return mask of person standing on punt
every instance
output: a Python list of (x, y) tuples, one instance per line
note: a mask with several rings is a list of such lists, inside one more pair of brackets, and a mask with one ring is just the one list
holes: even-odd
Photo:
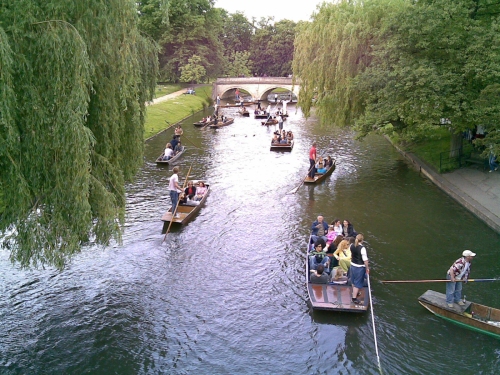
[(309, 178), (314, 179), (315, 174), (316, 154), (316, 144), (314, 141), (311, 148), (309, 151), (309, 155), (310, 167), (308, 175), (309, 175)]
[(351, 265), (349, 273), (352, 281), (352, 303), (359, 305), (363, 303), (357, 298), (360, 289), (364, 287), (365, 274), (369, 274), (369, 261), (367, 255), (366, 249), (363, 245), (364, 236), (360, 232), (356, 237), (355, 243), (351, 245)]
[[(447, 272), (447, 280), (452, 280), (446, 283), (446, 302), (449, 308), (453, 307), (453, 302), (461, 306), (465, 305), (461, 298), (463, 282), (467, 282), (470, 272), (471, 263), (474, 258), (476, 254), (469, 250), (465, 250), (462, 254), (462, 257), (456, 260)], [(462, 280), (464, 281), (457, 281)]]
[[(170, 179), (169, 182), (169, 189), (172, 207), (171, 210), (172, 215), (174, 214), (179, 198), (179, 193), (181, 192), (181, 188), (179, 185), (179, 176), (178, 178), (179, 166), (178, 168), (177, 166), (173, 168), (173, 174)], [(176, 213), (174, 217), (179, 219), (180, 215)]]

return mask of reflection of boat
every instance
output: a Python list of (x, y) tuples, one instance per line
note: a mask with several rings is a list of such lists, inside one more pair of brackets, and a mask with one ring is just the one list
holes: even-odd
[(241, 115), (245, 117), (249, 117), (250, 115), (249, 111), (244, 107), (241, 107), (239, 111), (238, 111)]
[[(199, 211), (205, 202), (210, 191), (209, 184), (206, 183), (207, 190), (201, 201), (196, 205), (183, 204), (179, 204), (178, 209), (177, 207), (176, 215), (178, 214), (180, 218), (174, 218), (172, 223), (185, 224), (192, 219), (195, 214)], [(162, 216), (161, 220), (165, 222), (165, 223), (169, 223), (172, 219), (172, 207), (170, 207), (168, 211)], [(194, 181), (197, 183), (198, 181)]]
[(214, 122), (214, 120), (209, 120), (211, 121), (204, 121), (206, 122), (201, 121), (193, 123), (193, 125), (197, 127), (201, 127), (215, 123)]
[(263, 125), (267, 125), (265, 126), (274, 125), (278, 124), (278, 120), (276, 119), (269, 119), (260, 123)]
[(288, 151), (292, 151), (294, 143), (293, 139), (292, 141), (291, 139), (290, 143), (283, 144), (279, 143), (271, 143), (271, 147), (270, 148), (271, 151), (281, 151), (283, 152)]
[(186, 146), (182, 146), (182, 150), (168, 160), (163, 160), (164, 153), (161, 154), (156, 160), (156, 164), (171, 164), (177, 160), (186, 150)]
[(445, 294), (437, 292), (428, 289), (425, 293), (418, 298), (420, 304), (437, 316), (466, 328), (492, 336), (496, 338), (500, 338), (500, 310), (486, 306), (467, 301), (463, 307), (454, 303), (452, 308), (447, 306)]
[(333, 163), (333, 165), (323, 174), (316, 173), (314, 177), (314, 179), (312, 179), (308, 176), (304, 178), (304, 183), (311, 184), (315, 184), (323, 181), (329, 176), (332, 174), (336, 167), (336, 161), (334, 158)]
[(338, 311), (362, 313), (368, 310), (369, 304), (369, 297), (368, 288), (364, 287), (360, 289), (360, 294), (357, 298), (363, 303), (358, 305), (352, 303), (352, 287), (345, 282), (337, 284), (331, 282), (327, 284), (318, 284), (310, 283), (310, 278), (309, 249), (311, 245), (311, 238), (309, 238), (308, 246), (306, 252), (305, 263), (306, 279), (306, 283), (309, 299), (313, 309), (318, 310)]
[(226, 126), (232, 124), (234, 122), (234, 118), (227, 118), (223, 121), (225, 122), (217, 122), (217, 124), (213, 124), (209, 126), (210, 128), (214, 129)]

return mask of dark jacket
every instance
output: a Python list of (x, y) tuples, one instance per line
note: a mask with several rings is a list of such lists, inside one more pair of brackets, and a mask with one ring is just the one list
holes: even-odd
[[(319, 224), (318, 220), (316, 220), (316, 221), (312, 223), (311, 230), (312, 231), (311, 234), (316, 236), (318, 232), (319, 229), (315, 227)], [(327, 224), (324, 219), (322, 223), (323, 225), (324, 230), (325, 236), (328, 231), (328, 224)]]
[(347, 230), (347, 234), (345, 231), (344, 226), (342, 226), (343, 233), (342, 233), (344, 237), (355, 237), (357, 236), (357, 232), (354, 229), (352, 224), (348, 224)]

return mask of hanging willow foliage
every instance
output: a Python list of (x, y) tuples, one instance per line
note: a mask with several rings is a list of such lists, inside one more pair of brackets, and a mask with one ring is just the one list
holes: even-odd
[(311, 22), (300, 25), (295, 41), (295, 48), (293, 66), (293, 74), (300, 82), (299, 104), (305, 115), (309, 117), (313, 99), (316, 112), (322, 124), (333, 124), (339, 126), (352, 125), (353, 121), (363, 110), (363, 93), (358, 90), (352, 80), (370, 64), (372, 47), (377, 43), (378, 29), (382, 19), (395, 6), (401, 4), (404, 0), (378, 0), (374, 1), (350, 0), (337, 3), (324, 3)]
[(63, 268), (70, 256), (80, 250), (81, 245), (91, 240), (98, 244), (107, 244), (114, 238), (119, 241), (124, 218), (125, 195), (124, 182), (132, 177), (142, 162), (145, 102), (152, 97), (157, 72), (156, 47), (139, 34), (137, 28), (137, 10), (134, 2), (127, 0), (93, 0), (82, 2), (63, 0), (21, 0), (0, 5), (0, 23), (6, 32), (1, 34), (0, 61), (2, 68), (0, 93), (8, 99), (1, 102), (0, 132), (2, 144), (0, 148), (1, 187), (6, 208), (0, 219), (0, 230), (4, 235), (3, 245), (11, 250), (11, 259), (24, 267), (48, 264)]

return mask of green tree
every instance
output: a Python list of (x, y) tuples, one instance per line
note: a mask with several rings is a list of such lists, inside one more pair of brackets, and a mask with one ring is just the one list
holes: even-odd
[(62, 269), (69, 258), (80, 250), (81, 245), (89, 241), (105, 245), (113, 238), (119, 241), (124, 218), (124, 181), (132, 177), (142, 162), (145, 102), (153, 97), (157, 68), (157, 49), (137, 32), (137, 9), (134, 2), (126, 0), (90, 0), (84, 3), (67, 0), (22, 0), (0, 5), (0, 78), (1, 82), (0, 147), (0, 181), (5, 207), (0, 217), (0, 231), (3, 235), (3, 246), (11, 250), (11, 260), (25, 267), (49, 264)]
[(181, 73), (180, 67), (188, 63), (188, 59), (195, 55), (200, 56), (209, 77), (214, 77), (222, 73), (223, 61), (223, 46), (219, 38), (221, 31), (221, 10), (213, 8), (213, 1), (205, 0), (171, 0), (169, 7), (169, 25), (160, 42), (162, 49), (160, 56), (161, 72), (161, 79), (174, 82), (179, 80)]
[(206, 70), (201, 63), (201, 57), (195, 55), (188, 59), (188, 63), (180, 67), (181, 73), (180, 81), (183, 82), (198, 83), (204, 78), (206, 74)]
[(250, 56), (250, 52), (246, 51), (236, 51), (230, 55), (228, 64), (225, 73), (227, 76), (231, 77), (250, 76), (252, 67), (251, 63), (249, 60)]
[(257, 29), (253, 38), (250, 53), (250, 57), (255, 73), (261, 76), (265, 74), (269, 76), (283, 76), (291, 74), (294, 49), (294, 43), (296, 28), (296, 23), (288, 20), (284, 20), (274, 23), (272, 18), (262, 18), (257, 25)]

